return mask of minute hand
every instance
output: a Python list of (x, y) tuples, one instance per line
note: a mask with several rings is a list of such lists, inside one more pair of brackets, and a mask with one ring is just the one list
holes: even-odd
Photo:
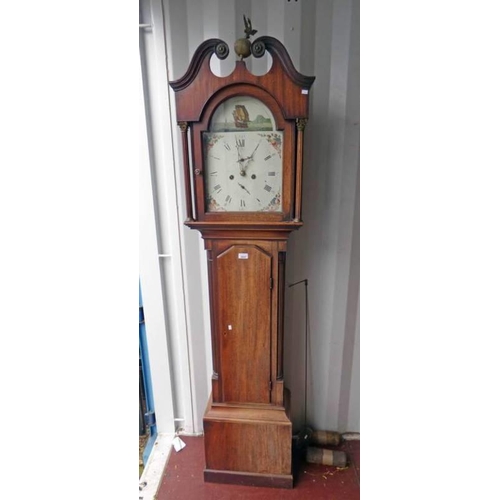
[(255, 148), (252, 153), (249, 157), (245, 158), (245, 160), (253, 160), (253, 157), (255, 153), (261, 142), (260, 140), (259, 142)]

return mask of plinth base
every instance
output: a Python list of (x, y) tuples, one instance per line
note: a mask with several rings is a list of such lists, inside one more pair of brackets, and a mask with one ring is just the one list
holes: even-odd
[(210, 400), (203, 420), (204, 424), (206, 468), (204, 473), (205, 481), (212, 482), (285, 488), (293, 488), (292, 465), (292, 425), (285, 407), (272, 407), (214, 406)]
[(204, 478), (205, 482), (221, 483), (228, 484), (234, 484), (248, 486), (254, 486), (271, 487), (291, 489), (293, 488), (293, 475), (281, 475), (261, 474), (240, 472), (228, 471), (223, 471), (204, 469)]

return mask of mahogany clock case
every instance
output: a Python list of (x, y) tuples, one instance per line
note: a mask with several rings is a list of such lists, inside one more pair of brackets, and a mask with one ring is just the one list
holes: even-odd
[[(302, 178), (304, 129), (308, 116), (309, 91), (314, 79), (297, 72), (284, 46), (273, 37), (261, 37), (252, 42), (252, 53), (257, 57), (268, 51), (273, 60), (270, 70), (264, 75), (256, 76), (249, 72), (244, 61), (237, 61), (233, 72), (224, 78), (212, 74), (209, 61), (213, 54), (223, 60), (230, 53), (226, 43), (218, 39), (207, 40), (198, 47), (184, 76), (170, 84), (175, 92), (177, 115), (183, 146), (187, 225), (200, 231), (207, 251), (213, 364), (212, 391), (203, 420), (204, 426), (206, 462), (205, 481), (275, 486), (293, 488), (292, 463), (292, 424), (290, 418), (290, 395), (284, 387), (283, 372), (285, 266), (287, 242), (290, 232), (301, 227)], [(280, 210), (244, 211), (212, 211), (207, 208), (207, 182), (203, 179), (207, 168), (203, 138), (210, 129), (210, 121), (222, 103), (239, 96), (257, 99), (269, 109), (273, 116), (276, 130), (282, 134), (281, 164), (282, 168)], [(240, 173), (234, 160), (236, 175)]]

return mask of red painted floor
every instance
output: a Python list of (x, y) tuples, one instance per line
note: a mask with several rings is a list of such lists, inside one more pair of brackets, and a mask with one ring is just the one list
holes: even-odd
[(334, 467), (301, 463), (296, 464), (294, 489), (284, 489), (240, 486), (205, 483), (203, 479), (204, 459), (204, 450), (203, 437), (181, 437), (186, 444), (186, 448), (177, 453), (173, 450), (163, 475), (157, 496), (157, 500), (202, 500), (267, 499), (280, 500), (284, 499), (345, 500), (360, 500), (360, 441), (347, 441), (337, 448), (346, 451), (350, 464), (346, 470), (338, 470)]

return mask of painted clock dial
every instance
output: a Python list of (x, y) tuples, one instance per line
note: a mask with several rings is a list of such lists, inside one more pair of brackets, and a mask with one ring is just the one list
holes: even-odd
[(282, 155), (283, 133), (276, 129), (276, 124), (272, 113), (267, 106), (257, 99), (249, 96), (239, 96), (228, 99), (217, 107), (210, 121), (209, 130), (203, 133), (203, 139), (205, 174), (205, 199), (207, 212), (282, 212), (282, 189), (283, 167)]

